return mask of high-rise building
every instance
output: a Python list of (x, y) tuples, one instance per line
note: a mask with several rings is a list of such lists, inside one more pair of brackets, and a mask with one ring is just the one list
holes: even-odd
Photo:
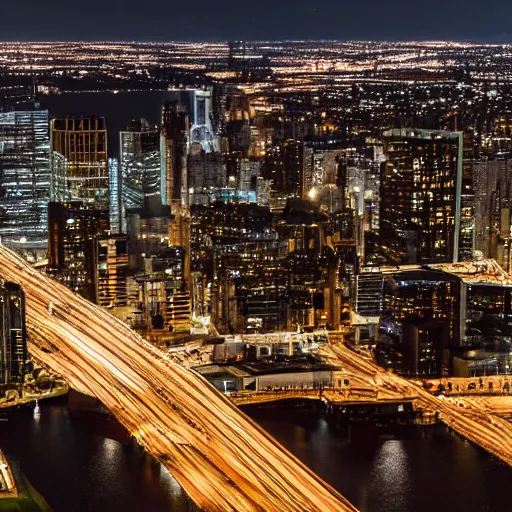
[(167, 102), (179, 104), (183, 110), (188, 116), (189, 123), (187, 136), (189, 149), (192, 144), (196, 143), (201, 144), (203, 150), (207, 152), (214, 152), (220, 150), (219, 140), (217, 136), (213, 113), (213, 92), (211, 88), (206, 89), (180, 89), (170, 90), (165, 93)]
[(204, 193), (211, 189), (217, 189), (225, 186), (226, 178), (226, 170), (225, 165), (222, 160), (222, 156), (220, 152), (206, 152), (199, 143), (193, 143), (190, 147), (187, 164), (188, 170), (188, 182), (190, 194), (196, 196), (203, 191)]
[(443, 262), (458, 261), (460, 244), (461, 200), (463, 152), (463, 141), (461, 132), (403, 129), (394, 129), (384, 132), (384, 149), (387, 159), (381, 166), (380, 219), (380, 232), (381, 248), (391, 263)]
[(34, 261), (45, 256), (47, 243), (47, 220), (50, 191), (50, 146), (48, 126), (48, 111), (19, 111), (0, 113), (0, 235), (2, 243), (18, 251), (28, 259)]
[(240, 163), (240, 168), (238, 180), (238, 189), (242, 192), (248, 194), (248, 196), (253, 195), (252, 202), (256, 202), (259, 184), (261, 176), (261, 162), (257, 160), (242, 159)]
[(0, 384), (6, 384), (16, 382), (22, 382), (25, 372), (25, 366), (28, 360), (26, 328), (25, 321), (25, 299), (23, 291), (19, 285), (9, 282), (5, 282), (0, 287)]
[(107, 234), (109, 216), (108, 211), (99, 204), (74, 201), (66, 203), (56, 203), (52, 201), (49, 205), (48, 272), (70, 288), (92, 302), (96, 301), (97, 292), (96, 287), (95, 249), (94, 244), (97, 236)]
[(126, 235), (119, 235), (107, 236), (99, 234), (95, 239), (94, 244), (96, 299), (96, 303), (101, 306), (109, 308), (116, 307), (127, 307), (127, 281), (128, 259), (128, 241)]
[(124, 211), (134, 208), (143, 208), (144, 198), (154, 198), (157, 202), (161, 202), (160, 177), (160, 133), (155, 127), (151, 127), (147, 121), (143, 119), (131, 123), (127, 130), (120, 132), (120, 168), (122, 179), (122, 199)]
[(51, 121), (51, 138), (52, 152), (60, 154), (63, 158), (57, 157), (60, 166), (52, 171), (61, 174), (58, 180), (59, 186), (54, 193), (57, 200), (77, 200), (100, 203), (107, 208), (108, 202), (108, 185), (109, 181), (107, 155), (107, 133), (105, 119), (100, 117), (86, 117), (82, 118), (56, 118)]
[(459, 252), (459, 261), (469, 261), (473, 259), (473, 253), (475, 249), (476, 234), (475, 227), (476, 220), (475, 215), (476, 206), (474, 165), (478, 158), (478, 144), (476, 140), (474, 132), (466, 130), (463, 136), (463, 159), (461, 189)]
[(168, 205), (175, 203), (185, 207), (188, 203), (187, 161), (188, 149), (189, 118), (184, 106), (176, 102), (164, 104), (162, 111), (162, 128), (160, 140), (161, 168), (161, 177), (160, 182), (162, 203)]
[(273, 188), (278, 194), (282, 194), (288, 197), (299, 197), (302, 195), (304, 175), (304, 145), (302, 141), (290, 139), (282, 143), (276, 144), (268, 148), (265, 166), (265, 177), (272, 180), (273, 184)]
[(160, 205), (158, 209), (148, 207), (137, 210), (130, 210), (127, 215), (127, 231), (130, 241), (130, 250), (129, 265), (130, 271), (136, 273), (145, 271), (145, 258), (151, 258), (154, 256), (158, 256), (166, 251), (169, 247), (169, 240), (171, 217), (169, 206)]
[(497, 159), (491, 160), (482, 158), (473, 163), (473, 176), (475, 196), (475, 241), (474, 246), (475, 250), (480, 251), (485, 258), (495, 258), (506, 270), (510, 270), (510, 248), (511, 236), (510, 229), (511, 223), (510, 200), (510, 194), (512, 183), (512, 161), (505, 159)]
[(125, 211), (123, 207), (122, 196), (122, 184), (121, 173), (119, 167), (119, 160), (116, 158), (108, 158), (109, 182), (109, 212), (110, 230), (112, 234), (126, 233)]
[(401, 272), (395, 268), (392, 276), (387, 275), (384, 308), (388, 315), (386, 324), (399, 338), (405, 359), (404, 371), (410, 375), (427, 375), (438, 376), (445, 372), (448, 365), (445, 350), (460, 344), (462, 335), (460, 317), (463, 309), (461, 305), (461, 279), (446, 272), (435, 270), (405, 270)]
[(190, 200), (189, 195), (187, 162), (188, 150), (189, 117), (184, 105), (176, 102), (164, 104), (162, 112), (161, 155), (162, 160), (161, 173), (161, 189), (162, 203), (171, 207), (171, 219), (169, 234), (169, 245), (173, 247), (182, 247), (185, 251), (184, 273), (185, 277), (185, 289), (188, 289), (190, 282)]
[(28, 359), (27, 346), (27, 340), (25, 320), (25, 297), (22, 289), (18, 284), (10, 282), (5, 282), (1, 288), (0, 296), (1, 306), (1, 328), (2, 332), (1, 349), (1, 375), (0, 379), (4, 382), (22, 381), (24, 375), (25, 365)]

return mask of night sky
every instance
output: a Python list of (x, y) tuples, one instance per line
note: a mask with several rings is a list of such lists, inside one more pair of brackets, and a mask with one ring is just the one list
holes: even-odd
[(434, 39), (512, 42), (512, 2), (503, 0), (252, 0), (0, 0), (0, 40), (40, 41), (45, 40), (165, 41), (169, 40), (292, 39), (368, 39), (391, 40)]

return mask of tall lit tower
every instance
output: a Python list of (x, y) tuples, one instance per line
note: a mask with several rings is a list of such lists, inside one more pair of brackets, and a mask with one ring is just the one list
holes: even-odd
[(162, 203), (171, 207), (172, 220), (170, 224), (169, 245), (185, 248), (184, 274), (185, 290), (189, 291), (190, 281), (190, 213), (187, 168), (187, 161), (189, 126), (189, 117), (185, 106), (177, 102), (164, 103), (162, 111), (161, 153), (161, 191)]
[(122, 178), (122, 200), (124, 212), (130, 209), (143, 207), (145, 199), (161, 203), (160, 179), (161, 175), (160, 168), (161, 163), (160, 152), (160, 136), (158, 131), (155, 127), (151, 127), (145, 119), (130, 124), (126, 131), (120, 132), (120, 170)]
[(187, 113), (189, 118), (188, 135), (188, 150), (192, 144), (197, 143), (201, 144), (203, 150), (207, 152), (215, 152), (220, 150), (220, 143), (214, 119), (213, 98), (213, 91), (211, 87), (204, 89), (171, 89), (165, 93), (167, 102), (171, 103), (175, 102), (180, 105), (180, 109)]
[(445, 262), (458, 261), (460, 250), (462, 172), (463, 156), (463, 139), (462, 132), (404, 129), (393, 129), (383, 133), (384, 151), (387, 159), (382, 165), (381, 172), (380, 235), (382, 248), (391, 262), (400, 263)]
[(47, 223), (50, 188), (50, 146), (48, 126), (48, 111), (19, 111), (0, 113), (0, 235), (2, 243), (18, 251), (28, 259), (34, 261), (45, 256), (47, 244)]
[(27, 341), (25, 319), (25, 297), (23, 291), (19, 285), (11, 282), (5, 282), (0, 287), (0, 383), (5, 384), (13, 382), (22, 382), (25, 370), (25, 364), (28, 360), (27, 347)]
[(53, 182), (59, 184), (58, 189), (54, 191), (54, 198), (58, 200), (81, 200), (87, 202), (94, 202), (103, 206), (108, 207), (108, 184), (109, 180), (107, 156), (107, 133), (105, 119), (100, 117), (81, 117), (79, 118), (59, 118), (51, 120), (51, 142), (54, 165), (52, 171), (54, 175), (59, 175)]
[(100, 236), (105, 237), (109, 227), (109, 212), (100, 205), (92, 202), (76, 201), (69, 202), (49, 202), (48, 269), (48, 273), (76, 292), (92, 302), (96, 300), (97, 295), (95, 259), (95, 241)]

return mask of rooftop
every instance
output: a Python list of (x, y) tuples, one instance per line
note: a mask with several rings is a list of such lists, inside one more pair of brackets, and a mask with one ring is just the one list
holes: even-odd
[(430, 265), (431, 268), (440, 270), (457, 276), (464, 282), (468, 284), (482, 284), (493, 285), (512, 286), (512, 274), (506, 272), (494, 259), (485, 259), (480, 261), (460, 262), (434, 265)]

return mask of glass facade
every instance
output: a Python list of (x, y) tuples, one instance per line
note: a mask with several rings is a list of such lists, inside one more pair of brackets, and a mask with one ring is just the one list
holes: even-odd
[(59, 164), (59, 173), (63, 178), (62, 194), (69, 199), (100, 203), (106, 208), (108, 204), (108, 174), (107, 151), (107, 135), (105, 118), (91, 117), (89, 118), (63, 118), (53, 119), (51, 123), (52, 131), (52, 151), (61, 154), (64, 160), (64, 170), (61, 169), (62, 161), (54, 156), (53, 161)]
[(143, 207), (144, 199), (154, 197), (160, 201), (160, 137), (158, 131), (126, 131), (120, 133), (120, 162), (122, 181), (122, 198), (124, 210)]
[(381, 179), (380, 234), (382, 247), (391, 263), (451, 262), (459, 260), (460, 225), (461, 219), (462, 155), (463, 146), (462, 134), (458, 132), (449, 132), (405, 129), (384, 132), (384, 149), (387, 159), (382, 165)]
[(28, 259), (33, 261), (45, 256), (47, 244), (47, 228), (48, 206), (50, 191), (50, 147), (48, 121), (48, 111), (35, 111), (19, 111), (0, 113), (0, 235), (2, 243), (18, 251)]
[(121, 179), (118, 159), (114, 158), (109, 158), (108, 162), (109, 172), (109, 211), (110, 229), (111, 233), (116, 234), (123, 232), (125, 228), (124, 223), (124, 212), (121, 197)]
[(28, 359), (26, 337), (25, 314), (25, 299), (23, 291), (18, 284), (7, 282), (2, 286), (0, 286), (0, 384), (5, 384), (22, 381), (25, 370), (25, 365)]

